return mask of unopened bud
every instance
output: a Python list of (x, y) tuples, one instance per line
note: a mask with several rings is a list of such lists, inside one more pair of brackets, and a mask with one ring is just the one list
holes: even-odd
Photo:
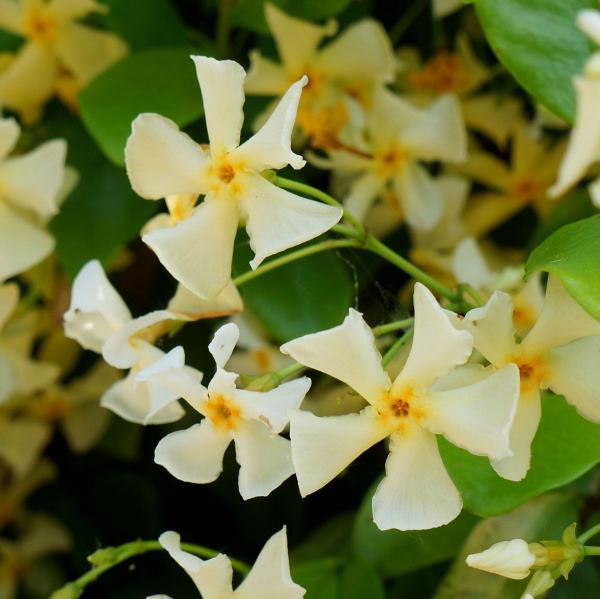
[(488, 549), (480, 553), (469, 555), (466, 559), (466, 563), (471, 567), (500, 575), (508, 578), (520, 580), (526, 578), (530, 573), (530, 569), (536, 560), (536, 556), (530, 551), (529, 546), (523, 539), (514, 539), (513, 540), (500, 542), (495, 544)]

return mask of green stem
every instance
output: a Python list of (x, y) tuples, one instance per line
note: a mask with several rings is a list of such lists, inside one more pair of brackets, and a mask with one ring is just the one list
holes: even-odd
[(583, 550), (585, 556), (596, 556), (600, 555), (600, 547), (594, 546), (585, 546), (584, 545)]
[(470, 296), (476, 304), (477, 307), (482, 307), (486, 302), (478, 292), (472, 287), (470, 285), (462, 283), (458, 285), (458, 290), (463, 294)]
[(582, 545), (585, 545), (586, 542), (600, 532), (600, 523), (599, 523), (581, 534), (577, 538), (577, 542)]
[[(97, 565), (74, 581), (69, 583), (54, 593), (49, 599), (75, 599), (80, 596), (87, 585), (98, 579), (100, 575), (126, 560), (149, 551), (163, 550), (165, 548), (157, 541), (141, 541), (141, 540), (124, 544), (118, 547), (101, 549), (94, 553), (88, 559)], [(220, 553), (207, 547), (186, 543), (182, 543), (180, 549), (201, 557), (210, 558), (216, 557)], [(244, 576), (250, 571), (250, 567), (241, 561), (229, 558), (233, 568)]]
[(429, 4), (429, 0), (421, 0), (413, 2), (402, 16), (396, 23), (390, 32), (389, 36), (393, 46), (396, 46), (405, 32), (409, 29), (413, 22), (419, 15)]
[(420, 282), (436, 293), (451, 300), (457, 300), (457, 293), (441, 283), (386, 246), (375, 237), (369, 233), (365, 241), (364, 247), (372, 251), (396, 266), (416, 280)]
[(353, 216), (340, 202), (325, 192), (307, 184), (283, 178), (278, 176), (275, 183), (280, 187), (287, 190), (294, 191), (310, 196), (327, 204), (342, 208), (344, 219), (355, 227), (357, 231), (365, 235), (365, 231), (363, 226), (360, 221)]
[(266, 273), (279, 267), (304, 257), (323, 251), (346, 247), (360, 247), (361, 245), (358, 241), (345, 239), (339, 240), (326, 240), (316, 244), (306, 247), (300, 249), (270, 261), (260, 266), (255, 270), (248, 271), (234, 278), (233, 283), (237, 286), (241, 285)]
[(396, 321), (386, 324), (377, 326), (372, 329), (374, 336), (380, 336), (386, 334), (386, 333), (395, 331), (399, 329), (404, 329), (408, 327), (413, 325), (414, 321), (414, 317), (410, 317), (402, 320)]
[(217, 55), (223, 58), (227, 58), (229, 51), (230, 14), (235, 0), (219, 0), (218, 5), (218, 12), (215, 36), (215, 43)]
[(414, 330), (411, 328), (402, 335), (391, 347), (385, 354), (382, 359), (382, 366), (385, 368), (391, 361), (398, 352), (413, 336)]
[(306, 367), (298, 362), (294, 363), (289, 365), (279, 370), (274, 373), (282, 380), (292, 375)]

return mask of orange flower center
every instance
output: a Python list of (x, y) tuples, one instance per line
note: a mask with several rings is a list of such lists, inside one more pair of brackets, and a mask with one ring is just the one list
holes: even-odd
[(538, 358), (534, 357), (532, 358), (523, 358), (517, 361), (517, 365), (519, 369), (520, 377), (520, 386), (521, 392), (527, 392), (539, 387), (544, 376), (543, 362)]
[(394, 145), (382, 151), (376, 152), (374, 156), (375, 170), (380, 177), (387, 179), (399, 173), (405, 165), (408, 155), (404, 149), (396, 145)]
[(57, 23), (45, 10), (38, 8), (32, 8), (26, 13), (23, 25), (24, 35), (33, 41), (43, 45), (50, 45), (55, 41), (57, 30)]
[(236, 429), (240, 418), (240, 411), (235, 405), (220, 394), (214, 394), (204, 403), (204, 411), (206, 416), (211, 420), (215, 427), (224, 430), (232, 430)]
[(305, 136), (309, 138), (311, 145), (316, 148), (329, 149), (336, 149), (342, 146), (338, 138), (341, 129), (348, 121), (348, 113), (345, 105), (341, 102), (326, 106), (317, 106), (301, 101), (297, 114), (296, 124), (302, 131)]
[(511, 195), (520, 202), (525, 203), (535, 200), (543, 196), (546, 186), (539, 181), (529, 177), (525, 177), (516, 181), (511, 185), (510, 190)]
[(453, 92), (466, 87), (468, 83), (468, 79), (459, 59), (454, 55), (446, 51), (441, 51), (426, 62), (422, 69), (409, 73), (408, 77), (411, 84), (415, 88), (423, 90), (429, 90), (439, 94), (449, 92)]

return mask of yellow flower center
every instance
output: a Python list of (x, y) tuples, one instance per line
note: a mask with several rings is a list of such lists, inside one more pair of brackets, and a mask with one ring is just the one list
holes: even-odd
[(432, 91), (439, 94), (443, 93), (452, 92), (465, 88), (468, 84), (468, 79), (464, 70), (458, 57), (446, 51), (441, 51), (426, 62), (422, 69), (408, 73), (409, 81), (414, 88)]
[(374, 164), (375, 172), (382, 178), (388, 179), (397, 174), (402, 170), (407, 160), (408, 154), (404, 149), (397, 145), (393, 145), (383, 150), (376, 152), (374, 156)]
[(272, 362), (271, 357), (267, 349), (260, 348), (252, 350), (252, 355), (256, 364), (261, 372), (266, 373), (272, 371)]
[(520, 386), (521, 392), (528, 392), (539, 387), (544, 376), (544, 369), (542, 360), (538, 357), (522, 357), (516, 362), (519, 369), (520, 377)]
[(302, 131), (305, 136), (309, 138), (311, 145), (316, 148), (329, 149), (336, 149), (342, 147), (338, 138), (340, 130), (348, 121), (348, 113), (346, 107), (341, 101), (331, 105), (323, 105), (317, 106), (301, 100), (297, 113), (296, 124)]
[(412, 389), (408, 387), (393, 395), (386, 395), (381, 403), (381, 409), (377, 407), (386, 426), (389, 426), (392, 432), (407, 432), (412, 424), (416, 424), (423, 415), (423, 411), (422, 407), (418, 405), (418, 398)]
[(215, 427), (222, 430), (236, 430), (240, 417), (240, 410), (230, 401), (220, 394), (212, 394), (204, 404), (203, 411), (206, 417), (210, 419)]
[(524, 177), (513, 182), (510, 188), (510, 195), (520, 202), (527, 203), (543, 197), (546, 187), (543, 183), (533, 178), (528, 177)]
[(55, 42), (58, 26), (56, 21), (45, 9), (36, 7), (28, 10), (25, 15), (23, 26), (24, 35), (33, 41), (43, 45), (49, 45)]
[(233, 159), (229, 154), (224, 152), (213, 154), (208, 174), (209, 178), (209, 186), (212, 193), (216, 196), (235, 199), (240, 193), (242, 185), (239, 175), (244, 170), (244, 164), (238, 160)]

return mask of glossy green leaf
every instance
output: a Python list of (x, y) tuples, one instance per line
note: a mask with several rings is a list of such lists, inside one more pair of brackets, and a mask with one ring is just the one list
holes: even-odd
[[(291, 0), (272, 0), (272, 3), (291, 16), (313, 22), (317, 22), (340, 13), (350, 4), (352, 0), (330, 0), (326, 2), (319, 0), (304, 0), (298, 3)], [(265, 0), (239, 0), (232, 12), (232, 21), (238, 26), (258, 33), (269, 34), (269, 29), (264, 16), (264, 6)]]
[(100, 75), (78, 95), (81, 117), (85, 125), (102, 150), (111, 161), (120, 166), (124, 165), (124, 149), (126, 141), (131, 132), (131, 122), (142, 112), (154, 112), (171, 119), (181, 126), (189, 125), (203, 114), (202, 102), (193, 62), (190, 58), (191, 49), (185, 47), (146, 50), (129, 56)]
[(351, 546), (350, 542), (354, 517), (353, 512), (347, 512), (339, 514), (328, 520), (315, 529), (302, 543), (294, 547), (290, 554), (290, 562), (300, 562), (313, 560), (320, 557), (333, 556), (340, 556), (348, 554)]
[(463, 542), (479, 518), (463, 511), (460, 516), (447, 526), (418, 532), (393, 530), (381, 531), (373, 522), (371, 501), (379, 481), (377, 481), (366, 494), (356, 516), (353, 538), (353, 548), (355, 555), (372, 565), (383, 578), (394, 578), (429, 565), (450, 559), (458, 552)]
[(180, 46), (186, 42), (186, 34), (184, 26), (173, 3), (168, 0), (143, 0), (143, 7), (138, 0), (104, 0), (110, 9), (104, 17), (106, 26), (125, 40), (132, 51), (148, 48), (164, 46)]
[(373, 566), (359, 559), (354, 559), (347, 563), (344, 567), (342, 571), (340, 583), (340, 599), (384, 599), (385, 592), (383, 584), (381, 580)]
[(296, 565), (291, 567), (291, 573), (293, 581), (306, 589), (306, 596), (312, 599), (339, 599), (339, 564), (338, 560), (324, 559), (323, 560)]
[[(303, 258), (267, 273), (240, 286), (240, 291), (246, 304), (267, 330), (277, 341), (282, 342), (339, 325), (347, 314), (354, 297), (353, 282), (343, 261), (333, 252), (327, 251), (319, 254)], [(240, 243), (236, 250), (234, 275), (248, 270), (248, 263), (253, 254), (247, 243)], [(318, 243), (320, 238), (309, 243)]]
[(558, 276), (569, 293), (579, 303), (596, 319), (600, 319), (600, 268), (598, 268), (598, 259), (600, 255), (600, 214), (565, 226), (553, 234), (532, 252), (524, 267), (526, 275), (538, 270), (548, 271)]
[(592, 51), (592, 45), (575, 25), (575, 17), (578, 10), (585, 8), (598, 8), (596, 0), (545, 0), (541, 1), (521, 0), (477, 0), (475, 6), (487, 39), (498, 58), (516, 78), (520, 85), (554, 113), (569, 122), (573, 122), (575, 111), (575, 95), (571, 83), (571, 78), (582, 71), (583, 64)]
[(578, 503), (573, 495), (565, 493), (553, 493), (539, 498), (524, 505), (512, 513), (482, 521), (475, 527), (438, 590), (433, 599), (479, 599), (483, 597), (487, 599), (519, 599), (527, 584), (526, 580), (517, 581), (471, 568), (466, 565), (465, 560), (467, 555), (480, 552), (488, 548), (493, 544), (500, 541), (521, 538), (529, 542), (544, 540), (560, 539), (564, 529), (578, 519), (577, 509)]
[(442, 457), (451, 477), (461, 492), (465, 507), (480, 516), (491, 516), (504, 513), (547, 491), (560, 487), (578, 478), (600, 462), (600, 427), (584, 419), (561, 397), (548, 395), (542, 399), (542, 420), (532, 445), (531, 468), (524, 480), (517, 482), (506, 481), (497, 475), (486, 458), (474, 456), (438, 437)]
[(58, 257), (69, 279), (73, 279), (83, 264), (91, 259), (98, 258), (106, 268), (122, 247), (138, 235), (143, 224), (149, 219), (156, 209), (156, 203), (140, 199), (132, 190), (125, 171), (109, 163), (77, 119), (67, 114), (64, 109), (58, 107), (53, 111), (48, 111), (46, 126), (50, 137), (64, 137), (68, 143), (68, 153), (67, 162), (78, 171), (80, 179), (78, 185), (65, 201), (59, 213), (50, 223), (51, 230), (56, 239)]

